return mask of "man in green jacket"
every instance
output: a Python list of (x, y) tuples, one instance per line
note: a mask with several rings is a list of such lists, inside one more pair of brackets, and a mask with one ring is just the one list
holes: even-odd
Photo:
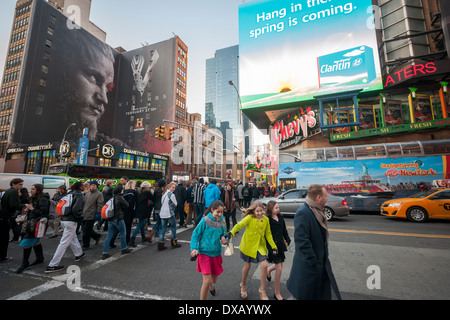
[(6, 190), (1, 199), (0, 226), (0, 262), (6, 262), (12, 260), (12, 258), (7, 256), (8, 247), (9, 241), (9, 231), (10, 233), (9, 219), (14, 215), (17, 210), (22, 210), (25, 205), (21, 204), (19, 196), (19, 191), (23, 186), (23, 180), (19, 178), (11, 179), (10, 185), (10, 189)]

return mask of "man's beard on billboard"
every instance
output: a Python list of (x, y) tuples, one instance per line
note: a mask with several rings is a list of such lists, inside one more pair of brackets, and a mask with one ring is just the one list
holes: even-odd
[(103, 114), (97, 117), (90, 116), (90, 112), (83, 111), (88, 110), (99, 109), (104, 110), (104, 106), (100, 106), (97, 108), (96, 104), (91, 101), (86, 101), (86, 99), (77, 98), (74, 94), (65, 94), (63, 98), (62, 107), (64, 113), (65, 121), (67, 126), (72, 123), (76, 123), (76, 130), (70, 131), (73, 132), (69, 136), (76, 132), (75, 139), (81, 138), (84, 128), (89, 128), (88, 137), (90, 140), (94, 140), (97, 135), (98, 131), (98, 126), (100, 119)]

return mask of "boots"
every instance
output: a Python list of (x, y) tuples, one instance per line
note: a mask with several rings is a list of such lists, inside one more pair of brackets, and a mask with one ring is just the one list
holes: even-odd
[(143, 244), (147, 242), (151, 242), (150, 241), (146, 236), (142, 236), (142, 244)]
[(32, 249), (31, 247), (29, 248), (24, 248), (23, 254), (23, 258), (21, 266), (14, 272), (18, 274), (19, 274), (23, 272), (25, 269), (29, 267), (29, 261), (28, 261), (31, 254)]
[(131, 237), (129, 242), (128, 245), (132, 247), (136, 247), (137, 245), (135, 243), (135, 238), (133, 237)]
[(33, 247), (36, 256), (36, 260), (29, 266), (33, 266), (44, 262), (44, 258), (42, 245), (40, 244), (38, 245)]
[(182, 245), (177, 243), (177, 239), (172, 239), (171, 241), (171, 245), (172, 249), (176, 248), (180, 248), (181, 246)]
[(155, 232), (155, 229), (152, 229), (150, 232), (149, 237), (148, 235), (148, 240), (151, 244), (152, 242), (153, 236)]
[(165, 242), (158, 242), (158, 251), (161, 251), (167, 249), (166, 245), (165, 247)]

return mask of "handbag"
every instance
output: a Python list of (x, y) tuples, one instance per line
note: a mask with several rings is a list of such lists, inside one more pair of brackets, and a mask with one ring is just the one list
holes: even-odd
[(225, 245), (225, 249), (224, 254), (226, 256), (232, 256), (234, 253), (234, 249), (233, 244), (231, 238), (230, 241)]
[(47, 219), (45, 218), (41, 218), (37, 223), (35, 229), (35, 238), (41, 238), (45, 235), (46, 231), (47, 223)]
[(20, 213), (22, 214), (18, 214), (15, 219), (15, 222), (18, 224), (24, 223), (27, 219), (27, 215), (29, 214), (26, 213)]

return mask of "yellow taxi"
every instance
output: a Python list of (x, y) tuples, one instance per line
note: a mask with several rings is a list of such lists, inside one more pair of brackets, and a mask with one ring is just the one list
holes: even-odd
[(417, 193), (409, 197), (390, 200), (383, 203), (381, 207), (381, 214), (386, 216), (393, 217), (406, 218), (414, 222), (424, 222), (431, 218), (450, 219), (450, 188), (444, 189), (433, 189)]

